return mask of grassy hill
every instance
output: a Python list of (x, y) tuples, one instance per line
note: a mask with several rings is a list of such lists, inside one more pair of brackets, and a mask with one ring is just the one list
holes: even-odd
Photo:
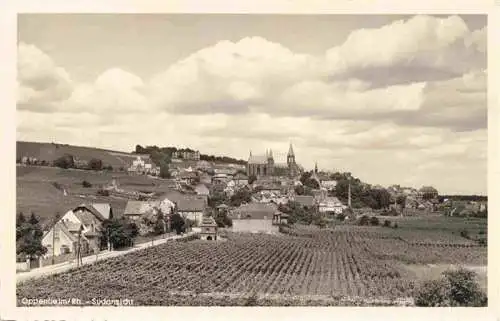
[[(128, 191), (136, 191), (155, 192), (159, 194), (172, 190), (173, 182), (169, 180), (156, 179), (140, 175), (131, 176), (125, 173), (88, 171), (72, 169), (62, 169), (53, 167), (17, 166), (16, 171), (16, 207), (16, 213), (22, 212), (28, 216), (32, 211), (41, 218), (42, 222), (54, 217), (56, 213), (63, 214), (74, 207), (83, 203), (102, 202), (110, 203), (114, 209), (114, 214), (118, 216), (122, 215), (128, 199), (114, 196), (97, 196), (97, 190), (115, 179), (120, 187)], [(85, 180), (93, 185), (89, 188), (84, 188), (81, 183)], [(66, 195), (63, 194), (66, 189)]]
[[(89, 147), (74, 146), (65, 144), (50, 143), (28, 142), (18, 141), (16, 145), (16, 159), (20, 159), (25, 156), (28, 157), (34, 157), (41, 161), (44, 160), (48, 162), (51, 162), (64, 155), (69, 154), (73, 156), (78, 160), (89, 161), (94, 158), (100, 159), (103, 161), (103, 165), (111, 165), (114, 169), (118, 169), (121, 167), (127, 168), (138, 155), (134, 154)], [(149, 158), (149, 155), (140, 155), (148, 158)]]

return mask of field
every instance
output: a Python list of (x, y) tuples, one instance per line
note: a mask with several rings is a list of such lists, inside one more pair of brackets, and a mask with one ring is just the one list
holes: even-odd
[(415, 235), (380, 227), (362, 228), (344, 226), (339, 229), (296, 228), (282, 235), (228, 233), (224, 242), (172, 242), (117, 258), (107, 260), (75, 270), (18, 285), (18, 305), (22, 297), (52, 298), (79, 297), (84, 303), (95, 297), (133, 299), (135, 305), (400, 305), (411, 305), (411, 296), (420, 279), (415, 266), (423, 268), (427, 264), (483, 266), (487, 264), (487, 248), (472, 244), (455, 243), (454, 234), (445, 242), (409, 242), (404, 238), (413, 239)]
[[(103, 186), (109, 184), (114, 178), (119, 183), (119, 187), (131, 191), (165, 192), (170, 190), (172, 182), (168, 180), (155, 179), (144, 176), (130, 176), (126, 173), (85, 171), (81, 170), (55, 168), (51, 167), (17, 166), (16, 171), (17, 182), (16, 191), (17, 213), (22, 212), (28, 215), (32, 212), (41, 217), (42, 221), (52, 217), (58, 212), (62, 215), (73, 207), (85, 202), (107, 202), (111, 204), (116, 215), (121, 215), (125, 208), (127, 199), (112, 196), (106, 197), (96, 195), (97, 190)], [(84, 188), (81, 183), (85, 180), (94, 185), (90, 188)], [(68, 194), (64, 197), (64, 189)]]
[(128, 167), (136, 156), (132, 154), (123, 152), (118, 152), (95, 148), (89, 147), (84, 147), (61, 144), (30, 142), (17, 142), (16, 147), (16, 158), (19, 159), (25, 156), (30, 157), (35, 157), (40, 161), (44, 160), (50, 162), (66, 154), (70, 154), (80, 160), (88, 161), (94, 158), (101, 159), (104, 165), (110, 165), (117, 170), (121, 167)]

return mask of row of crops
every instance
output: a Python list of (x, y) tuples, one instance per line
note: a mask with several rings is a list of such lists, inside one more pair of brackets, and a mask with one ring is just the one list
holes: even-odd
[(402, 263), (484, 263), (486, 259), (486, 248), (449, 247), (437, 248), (428, 246), (414, 245), (397, 238), (392, 238), (383, 233), (367, 231), (303, 230), (293, 235), (277, 236), (258, 234), (228, 234), (227, 242), (173, 242), (104, 261), (61, 274), (27, 282), (18, 286), (17, 299), (25, 297), (47, 298), (70, 297), (79, 298), (84, 302), (93, 298), (132, 299), (136, 305), (162, 305), (177, 304), (169, 293), (191, 293), (197, 300), (180, 300), (180, 305), (199, 304), (202, 294), (213, 293), (235, 294), (242, 293), (270, 294), (287, 296), (302, 295), (319, 295), (335, 297), (392, 299), (410, 297), (415, 286), (414, 280), (406, 278), (401, 267)]

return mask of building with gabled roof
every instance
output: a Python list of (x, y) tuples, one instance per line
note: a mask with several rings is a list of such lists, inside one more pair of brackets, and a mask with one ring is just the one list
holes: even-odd
[(46, 256), (59, 255), (73, 253), (77, 250), (78, 240), (80, 241), (81, 254), (90, 253), (94, 253), (100, 251), (100, 240), (99, 238), (103, 222), (113, 217), (113, 212), (111, 206), (105, 203), (97, 203), (93, 204), (82, 204), (68, 211), (45, 232), (42, 238), (42, 245), (48, 249)]
[(212, 240), (217, 240), (217, 233), (218, 227), (213, 217), (203, 217), (203, 218), (200, 224), (200, 239), (209, 241)]

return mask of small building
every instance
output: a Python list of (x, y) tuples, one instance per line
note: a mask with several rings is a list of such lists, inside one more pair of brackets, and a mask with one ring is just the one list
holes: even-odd
[(273, 219), (272, 224), (275, 225), (288, 224), (288, 221), (289, 215), (280, 211), (276, 211), (273, 216)]
[(161, 210), (164, 215), (170, 215), (170, 214), (175, 206), (173, 202), (168, 199), (165, 199), (161, 201), (142, 201), (130, 200), (128, 201), (123, 215), (132, 221), (136, 221), (142, 217), (145, 214), (150, 212), (155, 209)]
[(248, 180), (249, 178), (244, 174), (240, 172), (239, 172), (233, 177), (233, 181), (234, 181), (236, 185), (241, 186), (249, 185), (248, 184)]
[(201, 230), (200, 233), (200, 238), (203, 240), (211, 241), (212, 240), (217, 240), (217, 232), (218, 228), (216, 223), (213, 217), (204, 217), (201, 222), (200, 225)]
[(209, 194), (209, 190), (205, 184), (201, 184), (201, 183), (195, 187), (195, 191), (197, 195), (203, 195), (208, 196)]
[(99, 237), (101, 230), (103, 221), (113, 218), (113, 212), (110, 205), (106, 203), (96, 203), (94, 204), (82, 204), (67, 212), (53, 225), (45, 233), (42, 238), (42, 245), (47, 248), (47, 252), (46, 256), (56, 256), (76, 252), (79, 240), (82, 254), (99, 252), (100, 248), (100, 242)]
[(231, 214), (233, 221), (232, 231), (235, 232), (267, 233), (278, 232), (278, 227), (273, 225), (273, 218), (274, 214), (277, 210), (277, 206), (275, 204), (255, 203), (249, 203), (241, 206), (233, 210)]
[(315, 200), (313, 196), (303, 195), (298, 195), (294, 197), (294, 201), (298, 203), (306, 209), (310, 209), (314, 207), (315, 205)]

